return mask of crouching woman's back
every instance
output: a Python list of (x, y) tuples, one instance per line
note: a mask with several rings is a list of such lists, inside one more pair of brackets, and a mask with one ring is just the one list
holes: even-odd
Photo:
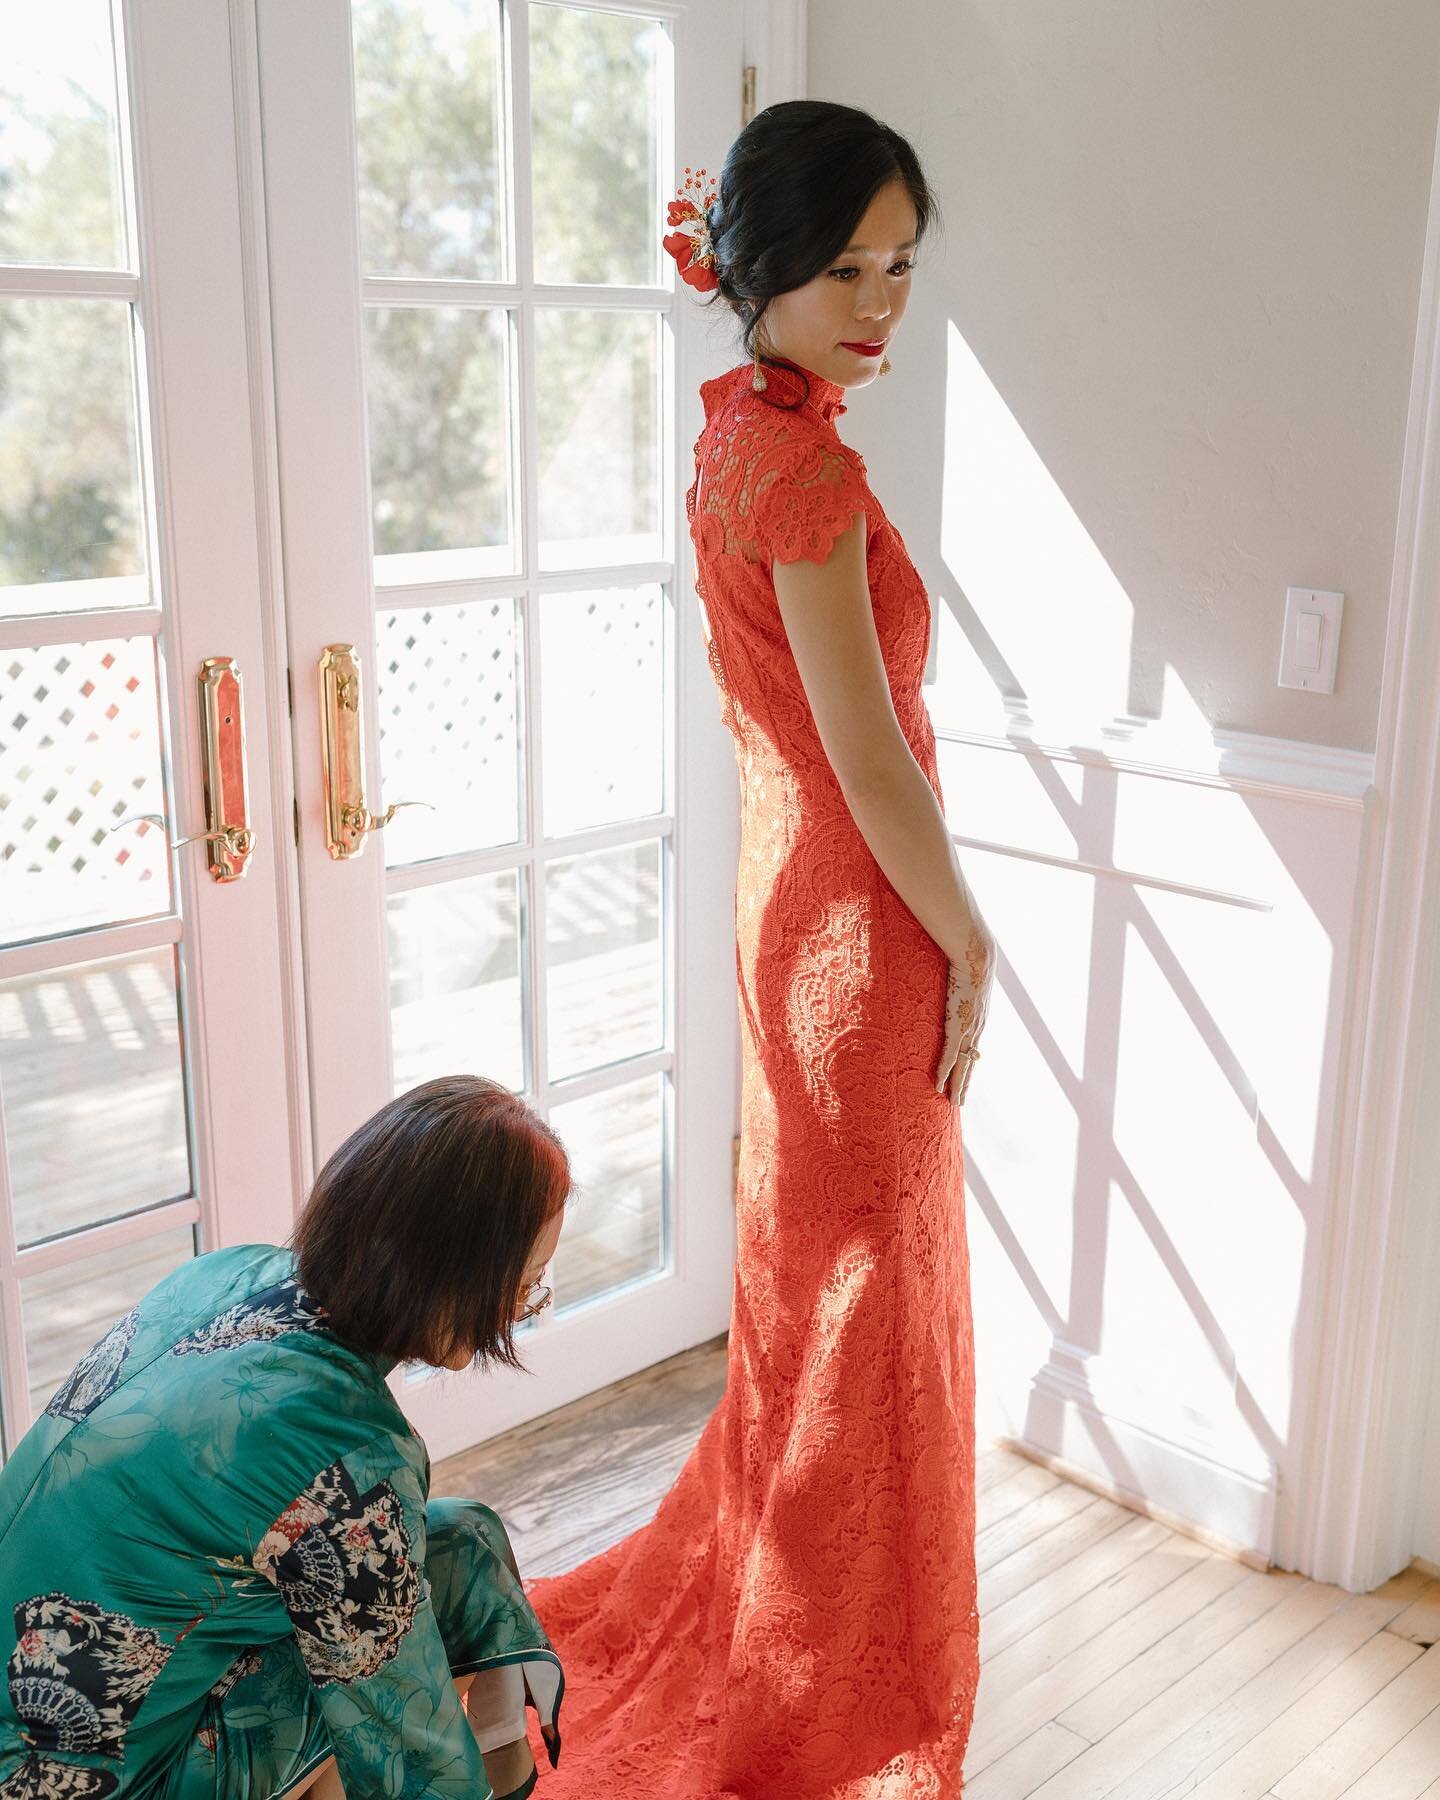
[(536, 1778), (526, 1733), (526, 1704), (535, 1707), (552, 1762), (558, 1758), (562, 1669), (524, 1594), (502, 1521), (478, 1501), (429, 1500), (429, 1460), (385, 1382), (401, 1359), (460, 1368), (477, 1359), (516, 1362), (510, 1326), (535, 1308), (528, 1294), (554, 1251), (570, 1179), (565, 1153), (546, 1126), (499, 1084), (458, 1076), (426, 1084), (381, 1110), (325, 1166), (288, 1249), (256, 1244), (211, 1252), (174, 1271), (108, 1332), (71, 1373), (0, 1473), (0, 1622), (15, 1628), (0, 1705), (0, 1800), (100, 1800), (111, 1794), (218, 1797), (341, 1792), (356, 1796), (530, 1794)]

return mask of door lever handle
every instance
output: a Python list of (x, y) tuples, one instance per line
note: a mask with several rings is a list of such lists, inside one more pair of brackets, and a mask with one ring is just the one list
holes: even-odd
[[(207, 657), (198, 672), (198, 706), (206, 831), (168, 840), (171, 852), (197, 841), (212, 846), (207, 863), (213, 879), (225, 883), (244, 877), (256, 840), (249, 825), (242, 690), (239, 669), (233, 657)], [(170, 835), (169, 822), (158, 813), (141, 813), (124, 816), (109, 831), (140, 823), (153, 823)]]
[[(248, 827), (228, 826), (222, 830), (193, 834), (169, 841), (169, 848), (173, 851), (196, 842), (224, 842), (230, 855), (248, 855), (253, 846), (253, 833)], [(112, 834), (124, 827), (142, 823), (154, 824), (169, 836), (169, 824), (162, 814), (155, 813), (128, 814), (107, 829)]]
[(342, 813), (342, 822), (350, 831), (359, 834), (383, 830), (402, 807), (417, 806), (435, 810), (433, 803), (422, 800), (410, 800), (391, 803), (381, 815), (372, 814), (363, 803), (345, 806)]
[(366, 804), (364, 793), (362, 683), (359, 657), (352, 644), (327, 645), (319, 662), (327, 849), (333, 859), (349, 859), (361, 854), (369, 834), (384, 829), (403, 806), (434, 806), (426, 800), (395, 801), (378, 814)]

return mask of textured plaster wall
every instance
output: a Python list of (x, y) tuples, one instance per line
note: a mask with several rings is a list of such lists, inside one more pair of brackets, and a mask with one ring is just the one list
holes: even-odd
[[(1093, 5), (939, 0), (809, 0), (808, 94), (866, 107), (912, 139), (946, 215), (896, 342), (893, 374), (856, 398), (842, 423), (933, 590), (962, 619), (971, 679), (936, 691), (941, 722), (965, 724), (980, 684), (1093, 713), (1170, 716), (1172, 698), (1211, 724), (1363, 750), (1374, 747), (1402, 449), (1440, 82), (1440, 7), (1431, 0), (1263, 0), (1101, 0)], [(962, 570), (967, 482), (990, 461), (989, 446), (961, 441), (989, 415), (955, 373), (969, 359), (1055, 492), (1042, 504), (1021, 494), (1012, 556), (995, 536), (982, 576)], [(1310, 695), (1275, 686), (1285, 587), (1292, 584), (1343, 589), (1347, 601), (1336, 694)], [(1077, 526), (1091, 566), (1071, 579)], [(1026, 536), (1057, 546), (1043, 573)]]

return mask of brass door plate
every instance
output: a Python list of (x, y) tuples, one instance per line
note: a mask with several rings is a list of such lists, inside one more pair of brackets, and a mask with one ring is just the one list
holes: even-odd
[(204, 659), (198, 677), (199, 709), (208, 867), (213, 878), (223, 883), (238, 880), (246, 874), (255, 841), (249, 825), (242, 685), (239, 669), (233, 657), (221, 656)]
[(352, 858), (362, 853), (372, 820), (364, 798), (361, 681), (360, 662), (352, 644), (328, 645), (319, 661), (326, 831), (327, 849), (334, 860)]

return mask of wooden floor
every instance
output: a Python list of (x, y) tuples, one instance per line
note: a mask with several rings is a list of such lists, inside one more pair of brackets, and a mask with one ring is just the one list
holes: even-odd
[[(966, 1764), (966, 1800), (1339, 1800), (1440, 1800), (1440, 1583), (1415, 1567), (1361, 1596), (1284, 1571), (1258, 1572), (995, 1445), (980, 1456), (978, 1553), (982, 1623), (982, 1678)], [(526, 1575), (561, 1571), (647, 1521), (725, 1388), (725, 1341), (722, 1337), (437, 1467), (433, 1491), (477, 1494), (503, 1514)]]

